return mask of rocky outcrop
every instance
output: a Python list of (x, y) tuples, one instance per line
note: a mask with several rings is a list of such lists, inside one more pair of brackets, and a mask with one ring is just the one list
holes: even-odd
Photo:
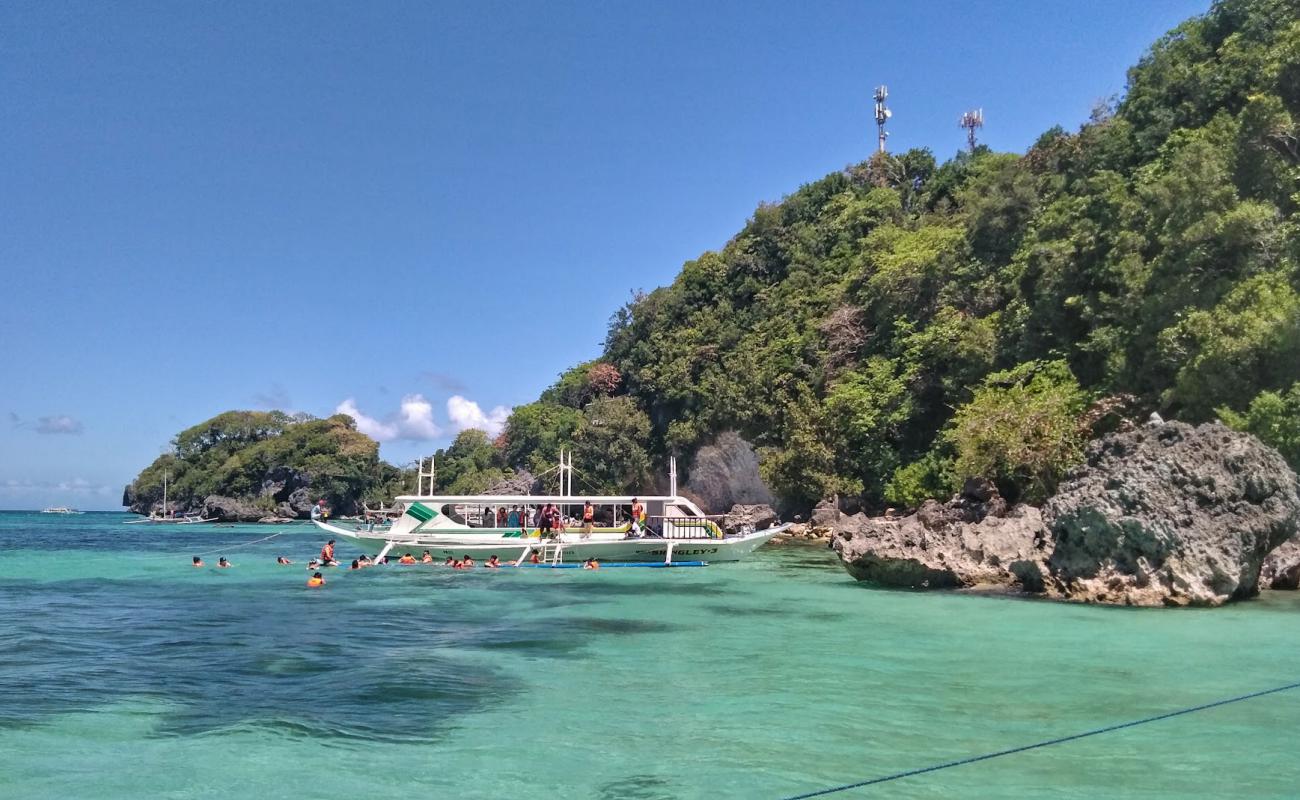
[(1300, 483), (1282, 458), (1252, 436), (1215, 424), (1199, 426), (1157, 421), (1144, 427), (1112, 434), (1090, 445), (1084, 463), (1074, 470), (1043, 509), (1007, 505), (987, 481), (968, 481), (962, 492), (946, 504), (928, 501), (914, 514), (900, 518), (870, 518), (860, 515), (839, 519), (832, 545), (854, 577), (891, 586), (950, 588), (992, 584), (1071, 601), (1139, 605), (1214, 605), (1254, 595), (1260, 587), (1295, 588), (1300, 579)]
[(887, 586), (913, 588), (961, 588), (981, 586), (1018, 587), (1030, 592), (1044, 590), (1044, 563), (1049, 545), (1046, 528), (1038, 509), (1023, 504), (1009, 509), (990, 482), (972, 479), (949, 503), (927, 501), (913, 514), (901, 517), (869, 517), (857, 514), (839, 519), (831, 545), (853, 577)]
[(520, 470), (495, 481), (488, 485), (482, 494), (491, 495), (526, 495), (532, 493), (535, 487), (536, 479), (532, 473), (526, 470)]
[(1084, 464), (1074, 470), (1045, 507), (1044, 516), (1052, 532), (1054, 547), (1049, 566), (1061, 594), (1074, 600), (1141, 605), (1217, 605), (1257, 593), (1261, 568), (1267, 554), (1295, 534), (1300, 523), (1300, 489), (1295, 475), (1278, 453), (1254, 437), (1215, 423), (1196, 427), (1174, 422), (1154, 424), (1103, 438), (1090, 446)]
[(1262, 566), (1260, 576), (1260, 589), (1294, 590), (1300, 589), (1300, 539), (1293, 538), (1285, 542), (1266, 557)]
[(767, 504), (735, 504), (726, 515), (722, 526), (727, 533), (734, 534), (746, 529), (757, 531), (769, 528), (777, 523), (778, 517), (774, 510)]
[(267, 516), (266, 510), (248, 499), (235, 498), (216, 495), (210, 495), (204, 499), (202, 512), (204, 516), (214, 518), (224, 522), (255, 522)]
[(757, 455), (751, 445), (734, 432), (723, 432), (712, 443), (699, 449), (692, 462), (682, 493), (694, 499), (709, 513), (722, 513), (738, 504), (755, 505), (770, 505), (775, 501), (759, 473)]
[(821, 528), (834, 529), (842, 516), (836, 500), (830, 499), (824, 499), (815, 506), (810, 516), (810, 525), (815, 528)]

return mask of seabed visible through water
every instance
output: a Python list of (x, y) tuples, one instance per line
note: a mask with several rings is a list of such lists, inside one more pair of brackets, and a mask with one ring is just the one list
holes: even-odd
[[(476, 570), (388, 566), (355, 573), (331, 569), (324, 590), (306, 590), (304, 564), (321, 543), (311, 527), (124, 526), (117, 513), (61, 517), (3, 511), (0, 527), (0, 798), (369, 797), (778, 798), (1046, 739), (1300, 680), (1300, 593), (1268, 593), (1254, 601), (1214, 610), (1117, 609), (954, 594), (888, 591), (855, 584), (822, 548), (767, 547), (749, 562), (679, 570)], [(1075, 742), (835, 795), (846, 798), (1034, 797), (1075, 798), (1295, 797), (1299, 780), (1300, 693), (1283, 693)], [(236, 564), (232, 570), (192, 569), (190, 555), (284, 531), (272, 540), (219, 552)], [(275, 565), (278, 553), (297, 560), (293, 568)]]

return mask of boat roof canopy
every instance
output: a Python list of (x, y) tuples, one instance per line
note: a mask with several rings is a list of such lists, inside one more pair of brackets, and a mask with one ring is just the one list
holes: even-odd
[(506, 504), (533, 505), (552, 503), (559, 505), (577, 505), (589, 501), (597, 505), (630, 505), (634, 498), (644, 502), (659, 502), (695, 505), (686, 498), (679, 496), (645, 495), (451, 495), (404, 495), (394, 498), (399, 503), (419, 502), (445, 504), (490, 505)]

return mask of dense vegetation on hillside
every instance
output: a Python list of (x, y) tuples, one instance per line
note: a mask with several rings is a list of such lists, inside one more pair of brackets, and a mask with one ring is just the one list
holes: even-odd
[(164, 473), (168, 479), (168, 508), (177, 511), (200, 508), (210, 495), (247, 499), (257, 504), (269, 515), (284, 512), (293, 489), (309, 487), (309, 497), (294, 498), (300, 515), (312, 501), (322, 498), (341, 512), (352, 512), (358, 502), (380, 503), (400, 492), (405, 475), (397, 468), (378, 460), (378, 443), (356, 430), (353, 419), (343, 414), (319, 420), (305, 415), (290, 416), (281, 412), (229, 411), (178, 433), (170, 450), (144, 469), (128, 489), (124, 504), (144, 512), (162, 500)]
[(517, 408), (483, 470), (550, 461), (561, 444), (573, 445), (594, 489), (645, 482), (649, 467), (672, 453), (687, 457), (722, 430), (735, 430), (759, 447), (764, 475), (787, 507), (805, 507), (827, 495), (860, 495), (868, 504), (907, 503), (949, 492), (962, 475), (987, 474), (1013, 494), (1041, 499), (1115, 410), (1151, 411), (1194, 422), (1220, 416), (1281, 446), (1296, 464), (1300, 403), (1300, 240), (1295, 215), (1300, 193), (1300, 0), (1225, 0), (1164, 36), (1130, 72), (1124, 99), (1100, 109), (1078, 130), (1049, 129), (1024, 156), (977, 149), (939, 165), (926, 149), (876, 157), (805, 186), (779, 203), (760, 206), (743, 230), (720, 250), (688, 262), (672, 285), (636, 297), (613, 316), (602, 357), (567, 372), (537, 402)]

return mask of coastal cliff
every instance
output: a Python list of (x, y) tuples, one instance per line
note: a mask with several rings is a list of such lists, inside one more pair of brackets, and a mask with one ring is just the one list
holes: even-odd
[(1289, 588), (1297, 570), (1294, 538), (1300, 530), (1300, 481), (1279, 454), (1253, 437), (1216, 424), (1157, 423), (1107, 436), (1091, 445), (1082, 464), (1070, 472), (1057, 493), (1042, 507), (1007, 505), (988, 482), (969, 481), (961, 493), (944, 505), (928, 500), (916, 513), (897, 518), (870, 518), (860, 515), (839, 520), (832, 546), (853, 576), (883, 585), (916, 588), (963, 588), (993, 586), (1071, 601), (1134, 605), (1211, 606), (1256, 595), (1266, 558), (1277, 550), (1281, 556), (1264, 576), (1274, 588)]

